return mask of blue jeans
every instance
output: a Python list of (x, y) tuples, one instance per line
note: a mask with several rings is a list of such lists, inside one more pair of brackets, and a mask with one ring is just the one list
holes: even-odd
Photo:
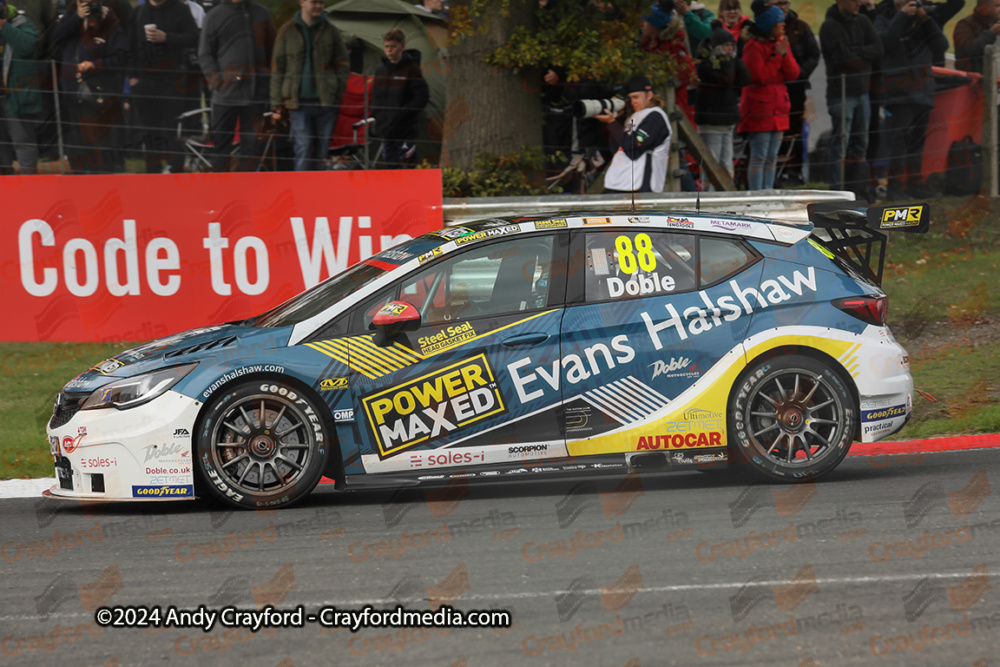
[(295, 171), (318, 170), (323, 169), (323, 161), (327, 156), (330, 142), (337, 116), (337, 107), (322, 107), (317, 102), (300, 102), (298, 109), (290, 111), (289, 115), (294, 144)]
[(776, 157), (782, 140), (783, 132), (779, 131), (749, 133), (750, 158), (748, 168), (748, 190), (773, 189), (774, 185), (776, 166)]
[(871, 109), (869, 93), (857, 96), (847, 96), (842, 112), (841, 97), (837, 95), (827, 100), (832, 123), (832, 132), (829, 156), (829, 182), (832, 189), (839, 189), (843, 187), (840, 179), (843, 137), (841, 117), (843, 113), (848, 131), (847, 151), (846, 156), (847, 160), (861, 161), (865, 159), (867, 148)]

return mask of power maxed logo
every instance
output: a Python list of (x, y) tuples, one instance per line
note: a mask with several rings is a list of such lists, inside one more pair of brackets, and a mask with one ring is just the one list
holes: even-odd
[(919, 226), (923, 208), (923, 206), (911, 206), (913, 207), (890, 208), (883, 211), (880, 223), (880, 228), (893, 228)]
[(454, 432), (476, 422), (504, 413), (506, 409), (493, 372), (484, 353), (445, 367), (405, 383), (366, 397), (362, 401), (369, 425), (377, 445), (380, 458), (387, 458), (414, 446)]

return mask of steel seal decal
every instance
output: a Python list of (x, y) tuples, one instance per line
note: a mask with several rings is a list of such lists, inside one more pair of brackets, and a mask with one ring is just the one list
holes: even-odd
[(505, 412), (506, 408), (492, 369), (484, 353), (443, 367), (422, 376), (363, 398), (362, 403), (380, 458), (390, 457), (415, 446), (456, 432), (472, 424)]

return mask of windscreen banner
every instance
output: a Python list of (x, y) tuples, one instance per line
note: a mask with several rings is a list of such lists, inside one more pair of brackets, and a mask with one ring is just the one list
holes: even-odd
[(1, 341), (144, 341), (192, 328), (242, 319), (259, 314), (373, 254), (443, 226), (440, 170), (419, 170), (210, 174), (0, 177), (0, 258), (4, 311), (0, 329)]

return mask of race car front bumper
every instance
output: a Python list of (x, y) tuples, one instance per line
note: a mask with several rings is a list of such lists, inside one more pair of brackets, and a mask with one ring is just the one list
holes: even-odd
[(51, 452), (54, 456), (57, 482), (46, 495), (53, 497), (86, 500), (162, 500), (194, 497), (192, 434), (202, 402), (170, 390), (146, 404), (126, 410), (111, 408), (78, 411), (64, 424), (47, 430)]

